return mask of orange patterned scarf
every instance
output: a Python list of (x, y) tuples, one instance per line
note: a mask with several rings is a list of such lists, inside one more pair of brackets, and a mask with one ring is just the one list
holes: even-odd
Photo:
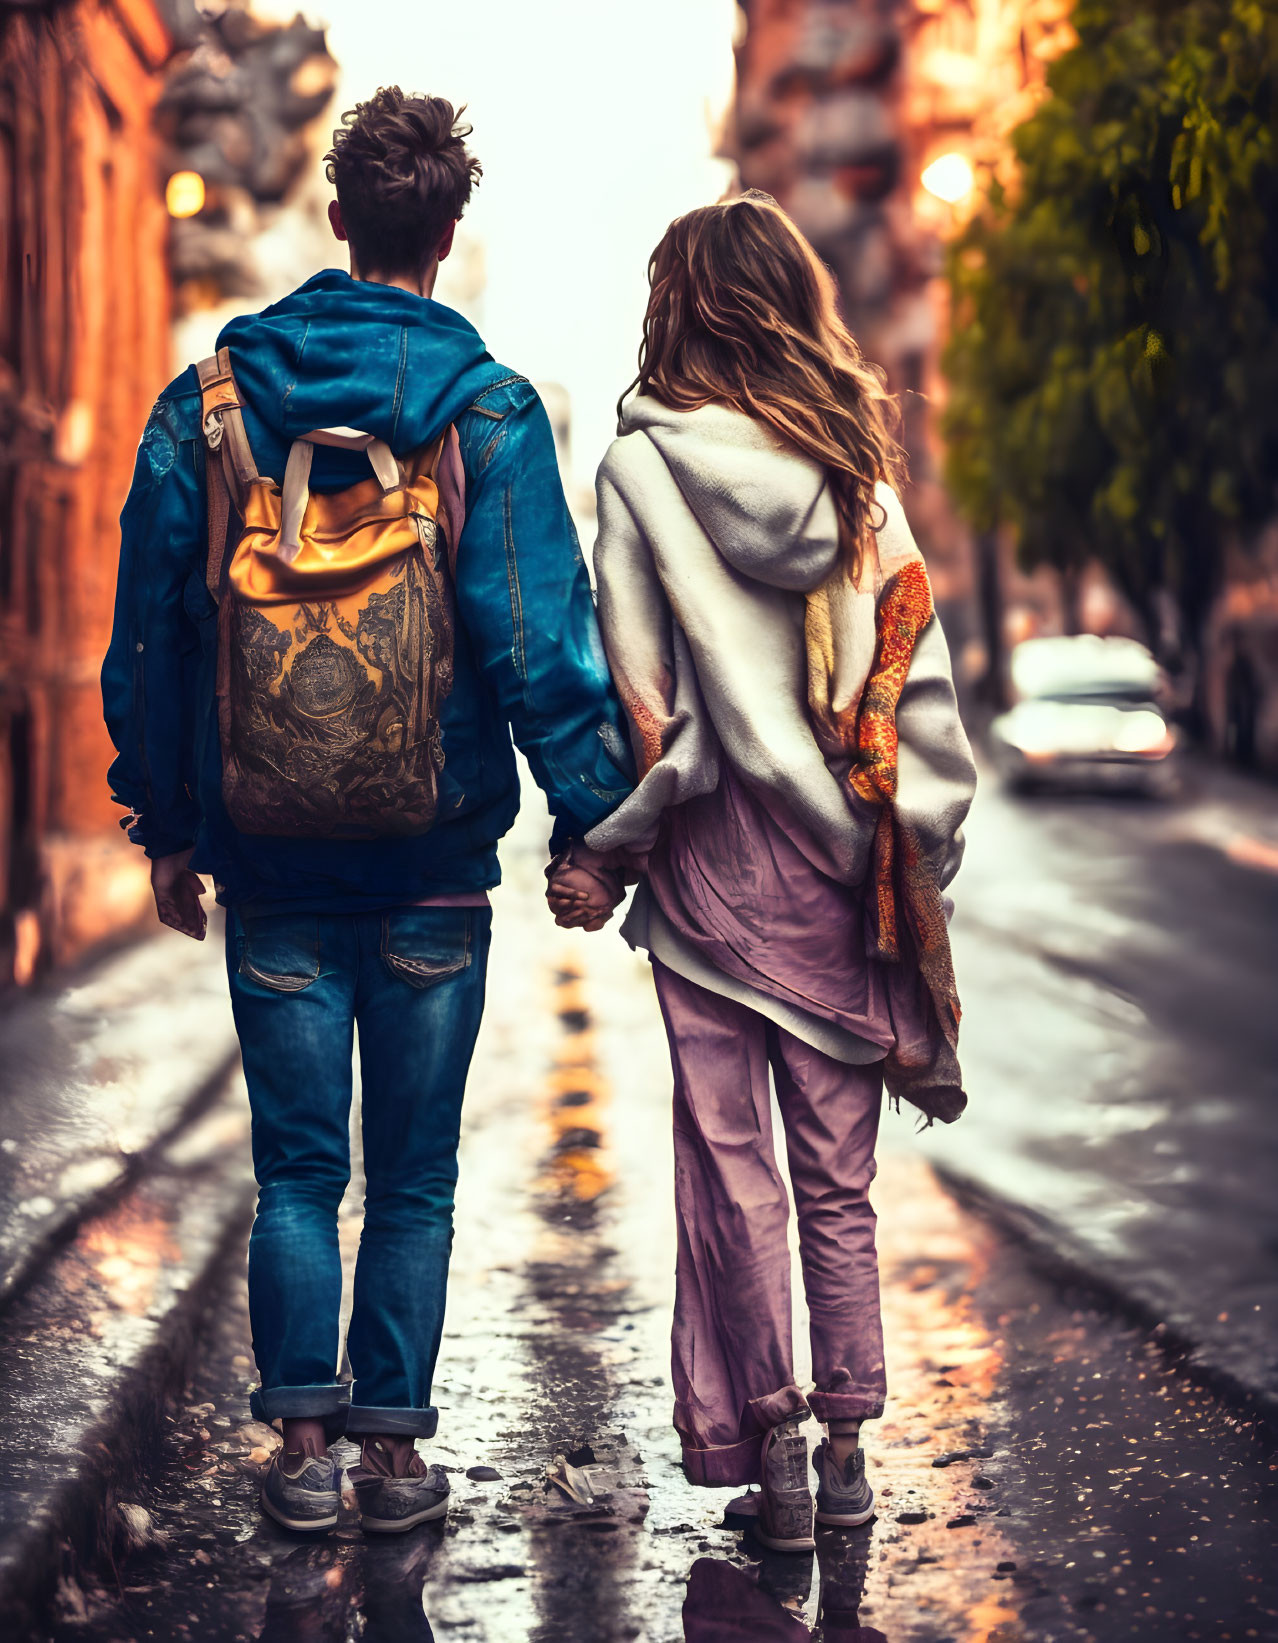
[(932, 998), (938, 1024), (951, 1050), (957, 1043), (960, 1009), (940, 888), (913, 829), (903, 824), (896, 811), (898, 742), (896, 711), (917, 641), (935, 612), (928, 577), (922, 558), (907, 559), (888, 577), (877, 600), (875, 657), (858, 700), (839, 712), (828, 705), (830, 623), (820, 594), (809, 597), (809, 651), (810, 699), (816, 708), (825, 697), (825, 712), (820, 715), (853, 760), (847, 780), (860, 799), (879, 807), (872, 856), (872, 898), (876, 916), (877, 956), (892, 963), (912, 956)]
[(920, 969), (934, 1001), (940, 1026), (952, 1047), (957, 1041), (960, 1010), (941, 894), (936, 878), (923, 861), (916, 834), (897, 819), (893, 806), (897, 785), (897, 734), (895, 714), (917, 639), (935, 612), (924, 563), (911, 560), (891, 577), (880, 596), (877, 624), (878, 642), (874, 666), (864, 691), (856, 726), (856, 761), (848, 779), (860, 797), (881, 806), (874, 842), (874, 873), (878, 922), (878, 956), (892, 961), (901, 958), (900, 919), (902, 912), (909, 929)]

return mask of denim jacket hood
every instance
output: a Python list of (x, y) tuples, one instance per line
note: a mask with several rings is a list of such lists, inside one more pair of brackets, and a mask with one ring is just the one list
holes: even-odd
[[(230, 349), (236, 379), (250, 409), (250, 442), (255, 428), (269, 430), (268, 449), (259, 454), (259, 467), (268, 473), (277, 448), (318, 427), (344, 426), (373, 434), (401, 453), (428, 441), (462, 413), (494, 380), (494, 364), (479, 334), (464, 317), (444, 305), (391, 286), (356, 280), (338, 269), (320, 272), (284, 299), (258, 313), (238, 317), (224, 326), (217, 343)], [(344, 467), (361, 478), (368, 472), (364, 457), (344, 452)]]
[[(142, 437), (132, 487), (121, 518), (121, 546), (114, 629), (103, 671), (104, 714), (118, 755), (108, 775), (115, 798), (132, 812), (131, 836), (154, 857), (194, 846), (193, 866), (215, 877), (222, 899), (239, 904), (354, 910), (496, 884), (496, 845), (519, 809), (519, 779), (511, 739), (525, 755), (554, 816), (553, 848), (595, 826), (630, 790), (634, 770), (596, 624), (592, 590), (563, 494), (549, 421), (531, 384), (493, 360), (472, 325), (445, 305), (327, 269), (277, 304), (231, 321), (222, 332), (244, 400), (247, 433), (260, 471), (281, 479), (290, 441), (316, 427), (349, 426), (376, 435), (400, 455), (456, 425), (466, 481), (466, 522), (457, 547), (455, 679), (440, 716), (445, 757), (438, 818), (431, 832), (416, 838), (340, 841), (250, 836), (233, 829), (222, 805), (215, 694), (217, 609), (203, 582), (207, 554), (200, 397), (193, 366), (160, 395)], [(318, 446), (310, 479), (315, 490), (342, 488), (366, 476), (368, 460), (360, 453)]]

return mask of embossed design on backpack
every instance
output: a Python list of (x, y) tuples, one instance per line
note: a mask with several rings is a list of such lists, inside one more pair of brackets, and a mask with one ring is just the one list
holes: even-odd
[[(453, 681), (453, 598), (449, 551), (450, 522), (440, 496), (439, 469), (452, 429), (398, 461), (384, 444), (352, 429), (317, 430), (292, 445), (282, 486), (256, 472), (227, 349), (198, 366), (203, 398), (209, 525), (208, 585), (219, 606), (218, 701), (224, 800), (230, 819), (242, 832), (300, 837), (367, 838), (424, 833), (435, 819), (443, 754), (439, 715)], [(367, 451), (374, 474), (344, 491), (311, 495), (308, 486), (311, 455), (317, 442)]]

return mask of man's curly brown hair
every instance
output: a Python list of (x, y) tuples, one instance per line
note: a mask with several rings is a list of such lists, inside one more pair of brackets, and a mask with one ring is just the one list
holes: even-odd
[(450, 224), (461, 216), (483, 168), (464, 146), (472, 128), (459, 122), (464, 110), (439, 97), (406, 96), (398, 86), (389, 86), (344, 114), (326, 159), (326, 176), (335, 186), (343, 223), (358, 268), (364, 273), (418, 275), (431, 262)]

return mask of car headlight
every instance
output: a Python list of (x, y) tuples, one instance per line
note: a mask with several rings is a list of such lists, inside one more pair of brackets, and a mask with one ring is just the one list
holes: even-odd
[(1113, 732), (1112, 744), (1115, 751), (1127, 753), (1150, 754), (1169, 751), (1171, 743), (1171, 733), (1161, 715), (1149, 710), (1132, 710), (1122, 712)]

